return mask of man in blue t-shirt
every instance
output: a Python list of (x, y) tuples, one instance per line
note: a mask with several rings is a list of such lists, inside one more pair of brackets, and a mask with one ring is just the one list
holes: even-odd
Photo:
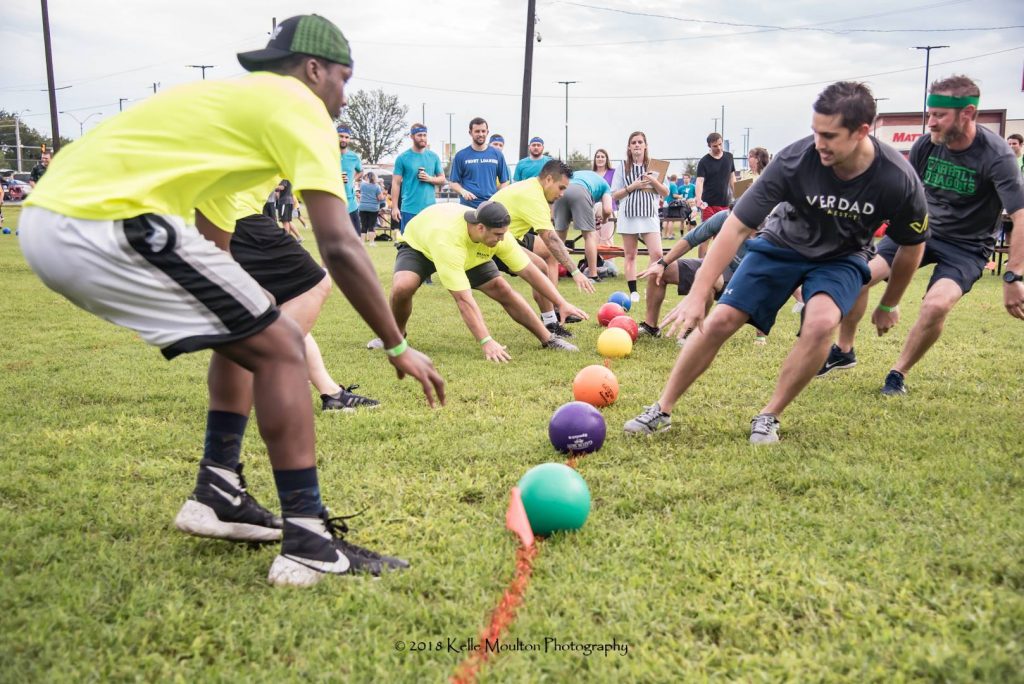
[(358, 206), (355, 197), (355, 188), (362, 176), (362, 165), (360, 156), (349, 149), (352, 131), (348, 126), (341, 125), (336, 128), (338, 134), (340, 153), (340, 167), (342, 178), (346, 191), (346, 201), (351, 222), (357, 234), (360, 234), (360, 222)]
[(428, 129), (421, 123), (415, 123), (411, 125), (410, 136), (413, 146), (399, 155), (395, 163), (392, 180), (391, 195), (393, 199), (392, 220), (396, 222), (400, 221), (400, 232), (404, 235), (405, 228), (409, 221), (427, 207), (435, 204), (435, 187), (441, 186), (446, 182), (440, 159), (436, 153), (428, 149)]
[(517, 182), (538, 176), (544, 165), (551, 160), (550, 156), (545, 154), (544, 149), (544, 142), (542, 138), (536, 136), (530, 139), (528, 147), (528, 152), (529, 156), (522, 159), (517, 162), (512, 181)]
[(482, 118), (478, 117), (471, 120), (469, 130), (472, 140), (471, 145), (458, 151), (453, 159), (450, 174), (450, 188), (460, 196), (460, 203), (475, 208), (488, 199), (501, 187), (508, 185), (510, 177), (505, 159), (500, 151), (487, 145), (488, 123)]
[(684, 200), (695, 199), (695, 186), (690, 175), (685, 173), (682, 178), (682, 182), (677, 187), (680, 199)]

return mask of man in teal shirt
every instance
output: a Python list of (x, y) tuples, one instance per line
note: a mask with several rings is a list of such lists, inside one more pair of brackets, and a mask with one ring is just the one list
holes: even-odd
[[(554, 226), (560, 238), (565, 242), (570, 222), (582, 233), (587, 267), (587, 276), (593, 281), (599, 281), (597, 267), (598, 249), (598, 236), (596, 228), (612, 215), (611, 188), (601, 175), (589, 170), (575, 171), (563, 196), (555, 201), (553, 205)], [(595, 211), (597, 205), (601, 208)]]
[(400, 231), (403, 235), (408, 222), (427, 207), (435, 204), (435, 187), (443, 185), (446, 181), (440, 159), (436, 153), (428, 149), (428, 129), (421, 123), (415, 123), (411, 126), (410, 135), (413, 146), (398, 156), (395, 163), (392, 181), (391, 195), (393, 199), (392, 208), (392, 222), (400, 221)]
[(541, 170), (546, 163), (551, 161), (551, 157), (544, 153), (544, 142), (542, 138), (536, 136), (530, 139), (528, 148), (529, 156), (519, 160), (516, 165), (512, 181), (517, 182), (538, 176)]
[(360, 223), (358, 207), (355, 197), (355, 187), (362, 175), (362, 168), (361, 159), (358, 154), (348, 149), (350, 144), (352, 131), (348, 126), (341, 125), (336, 128), (338, 134), (340, 153), (340, 168), (346, 191), (346, 201), (353, 227), (358, 235)]

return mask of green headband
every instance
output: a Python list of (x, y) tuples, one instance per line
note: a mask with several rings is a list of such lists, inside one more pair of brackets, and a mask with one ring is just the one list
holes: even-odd
[(927, 105), (931, 107), (961, 109), (969, 105), (979, 106), (980, 98), (977, 96), (969, 96), (957, 97), (946, 95), (931, 93), (927, 99)]

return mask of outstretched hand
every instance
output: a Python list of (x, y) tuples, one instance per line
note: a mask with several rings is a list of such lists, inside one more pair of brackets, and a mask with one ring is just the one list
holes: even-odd
[(411, 347), (397, 356), (388, 356), (389, 360), (395, 368), (399, 379), (403, 379), (407, 375), (411, 376), (420, 382), (428, 404), (431, 408), (435, 408), (435, 392), (437, 402), (442, 406), (446, 404), (445, 391), (445, 382), (434, 367), (429, 357)]
[(695, 329), (703, 332), (703, 324), (705, 317), (705, 303), (703, 299), (694, 296), (692, 292), (683, 301), (678, 304), (666, 315), (661, 324), (666, 336), (672, 336), (685, 337)]

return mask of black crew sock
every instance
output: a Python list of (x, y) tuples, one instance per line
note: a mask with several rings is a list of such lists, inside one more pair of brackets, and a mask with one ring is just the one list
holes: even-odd
[(630, 293), (637, 292), (637, 280), (628, 280), (627, 285)]
[(318, 482), (317, 468), (314, 466), (309, 468), (296, 470), (274, 470), (273, 472), (281, 505), (282, 517), (315, 517), (320, 515), (323, 509)]
[(212, 462), (216, 464), (233, 470), (237, 468), (240, 462), (240, 455), (242, 442), (247, 423), (249, 417), (231, 412), (208, 410), (206, 433), (204, 445), (204, 460)]

